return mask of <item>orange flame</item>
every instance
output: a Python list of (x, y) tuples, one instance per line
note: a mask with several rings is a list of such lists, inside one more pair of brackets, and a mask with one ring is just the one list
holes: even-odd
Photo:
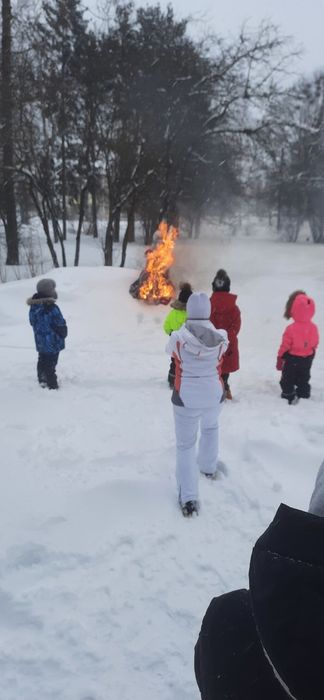
[(138, 296), (142, 299), (149, 303), (162, 303), (166, 304), (175, 296), (175, 290), (173, 284), (168, 278), (168, 272), (174, 261), (173, 251), (178, 233), (178, 229), (172, 226), (168, 227), (167, 222), (161, 222), (158, 229), (160, 240), (154, 249), (149, 249), (146, 253), (145, 282), (144, 280), (139, 289)]

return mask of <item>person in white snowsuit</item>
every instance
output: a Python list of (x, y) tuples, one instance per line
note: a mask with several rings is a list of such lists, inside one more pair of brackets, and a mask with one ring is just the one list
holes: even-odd
[[(198, 512), (198, 464), (200, 471), (209, 477), (214, 477), (217, 471), (218, 447), (218, 420), (223, 394), (223, 386), (219, 374), (221, 359), (228, 346), (227, 331), (216, 329), (209, 319), (211, 311), (210, 301), (206, 293), (193, 293), (189, 298), (187, 304), (187, 321), (179, 330), (172, 333), (165, 351), (174, 358), (176, 367), (175, 382), (172, 399), (174, 414), (176, 438), (176, 474), (180, 505), (184, 516)], [(196, 461), (196, 446), (199, 424), (201, 433), (198, 450), (198, 456)]]

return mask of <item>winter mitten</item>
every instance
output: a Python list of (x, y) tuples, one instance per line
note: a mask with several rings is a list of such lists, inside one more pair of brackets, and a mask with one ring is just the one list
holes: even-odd
[(283, 358), (278, 356), (277, 358), (276, 367), (277, 370), (282, 371), (284, 366), (284, 362)]

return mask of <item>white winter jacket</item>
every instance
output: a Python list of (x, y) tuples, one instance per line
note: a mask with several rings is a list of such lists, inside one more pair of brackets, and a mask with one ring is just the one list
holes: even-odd
[(223, 393), (223, 386), (219, 376), (219, 370), (221, 359), (228, 346), (228, 338), (225, 330), (215, 328), (209, 320), (188, 320), (179, 330), (172, 333), (166, 348), (166, 352), (174, 357), (176, 368), (175, 385), (171, 401), (177, 405), (193, 408), (205, 408), (212, 407), (220, 401)]

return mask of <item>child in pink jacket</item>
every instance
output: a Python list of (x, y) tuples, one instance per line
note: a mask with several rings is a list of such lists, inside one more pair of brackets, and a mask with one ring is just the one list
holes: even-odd
[(315, 302), (303, 292), (298, 291), (291, 294), (286, 304), (285, 317), (293, 319), (293, 323), (287, 326), (284, 332), (277, 359), (277, 369), (282, 371), (280, 385), (282, 390), (281, 397), (288, 400), (289, 404), (296, 403), (299, 398), (309, 398), (311, 393), (310, 378), (310, 370), (319, 341), (318, 327), (311, 320), (315, 313)]

